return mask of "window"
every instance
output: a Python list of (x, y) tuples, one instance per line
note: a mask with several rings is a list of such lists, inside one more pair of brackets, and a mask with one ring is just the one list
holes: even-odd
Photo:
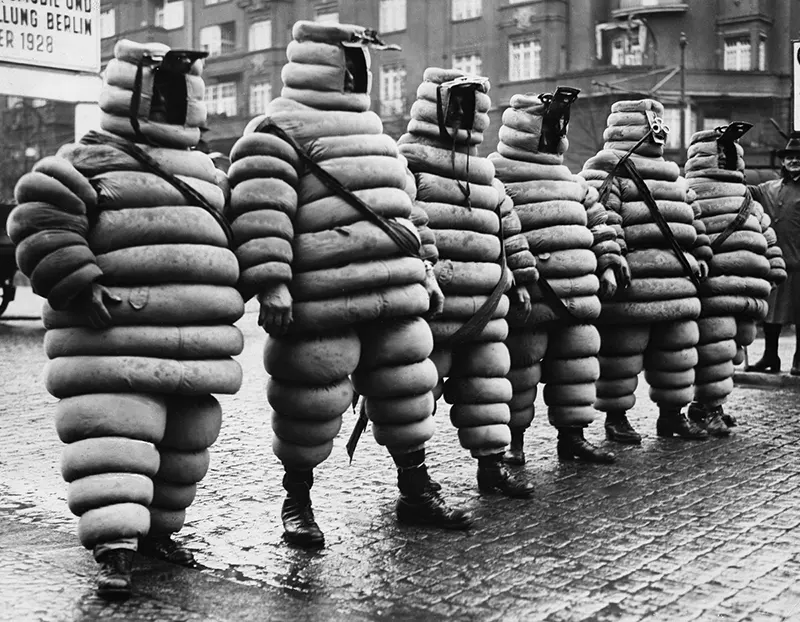
[(481, 75), (482, 69), (482, 62), (480, 54), (472, 53), (471, 54), (459, 55), (454, 56), (453, 61), (453, 69), (457, 70), (470, 75)]
[(237, 116), (237, 86), (235, 82), (224, 82), (222, 83), (212, 84), (206, 85), (205, 96), (205, 101), (209, 115), (218, 115)]
[(529, 39), (524, 40), (512, 41), (509, 44), (509, 81), (518, 81), (536, 79), (541, 76), (541, 46), (539, 40)]
[(116, 13), (114, 7), (106, 10), (101, 11), (100, 18), (100, 30), (101, 38), (106, 38), (114, 36), (116, 33)]
[(379, 15), (379, 28), (381, 32), (391, 32), (406, 30), (406, 0), (380, 0)]
[(9, 110), (23, 105), (23, 98), (15, 96), (6, 96), (6, 106)]
[(250, 84), (249, 108), (251, 116), (261, 114), (265, 111), (267, 104), (271, 101), (272, 97), (271, 85), (269, 81), (261, 81)]
[(643, 63), (643, 51), (638, 39), (630, 37), (626, 33), (618, 36), (612, 40), (611, 57), (611, 64), (616, 67), (627, 66), (641, 66)]
[(251, 23), (249, 30), (248, 43), (248, 50), (252, 51), (272, 48), (272, 23), (270, 19)]
[(724, 39), (724, 54), (723, 69), (727, 71), (747, 71), (751, 70), (751, 46), (749, 37), (739, 37), (735, 38)]
[(314, 17), (314, 21), (321, 23), (339, 23), (339, 12), (317, 12)]
[[(665, 106), (663, 118), (664, 123), (669, 129), (665, 143), (665, 147), (669, 149), (681, 149), (681, 143), (680, 119), (681, 113), (679, 106)], [(687, 110), (685, 126), (685, 133), (687, 145), (693, 133), (697, 123), (696, 114), (694, 110)], [(727, 124), (727, 120), (723, 123)]]
[(223, 3), (229, 0), (204, 0), (204, 5), (207, 6), (215, 5)]
[(766, 37), (761, 36), (759, 40), (758, 49), (758, 71), (767, 71), (766, 62)]
[(712, 130), (718, 127), (722, 127), (726, 126), (730, 124), (729, 120), (723, 118), (709, 117), (704, 117), (702, 130)]
[(470, 19), (480, 17), (482, 13), (482, 0), (451, 0), (451, 13), (453, 21), (457, 21)]
[(212, 57), (233, 52), (235, 49), (235, 22), (229, 22), (222, 24), (213, 26), (205, 27), (200, 30), (199, 37), (201, 48), (209, 53), (209, 57)]
[(44, 107), (48, 105), (48, 99), (34, 98), (31, 102), (32, 107), (36, 108), (40, 108)]
[(386, 116), (402, 116), (405, 112), (405, 89), (406, 69), (402, 66), (390, 66), (381, 68), (380, 91), (380, 103), (381, 115)]
[(155, 26), (170, 30), (182, 28), (184, 24), (184, 4), (183, 0), (165, 1), (161, 5), (156, 7), (155, 14)]

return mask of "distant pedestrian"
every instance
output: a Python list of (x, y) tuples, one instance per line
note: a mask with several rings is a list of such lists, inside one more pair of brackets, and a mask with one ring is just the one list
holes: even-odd
[(746, 371), (780, 373), (781, 362), (778, 352), (779, 338), (784, 325), (795, 324), (796, 342), (794, 355), (790, 374), (800, 376), (800, 333), (796, 330), (800, 322), (800, 229), (800, 133), (792, 133), (785, 148), (777, 152), (782, 161), (781, 178), (749, 187), (755, 200), (759, 202), (772, 220), (772, 225), (777, 235), (777, 242), (782, 251), (788, 278), (772, 292), (769, 299), (769, 311), (763, 326), (765, 341), (764, 355), (758, 362), (747, 367)]

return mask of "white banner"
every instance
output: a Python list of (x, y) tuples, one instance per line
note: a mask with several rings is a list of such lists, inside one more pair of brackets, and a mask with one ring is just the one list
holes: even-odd
[(791, 130), (794, 132), (800, 132), (800, 41), (796, 40), (792, 42), (792, 126)]
[(100, 70), (100, 0), (0, 0), (0, 62), (18, 63), (45, 68), (62, 69), (95, 73)]

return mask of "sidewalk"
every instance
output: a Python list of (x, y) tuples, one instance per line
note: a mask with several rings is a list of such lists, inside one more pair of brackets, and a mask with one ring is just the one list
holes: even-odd
[[(779, 342), (779, 354), (781, 361), (781, 373), (777, 374), (766, 373), (746, 372), (744, 363), (738, 367), (734, 376), (734, 380), (737, 385), (768, 387), (785, 387), (800, 390), (800, 376), (791, 376), (789, 372), (791, 368), (795, 350), (795, 335), (793, 327), (785, 327), (782, 332)], [(764, 351), (764, 337), (760, 335), (756, 340), (747, 350), (749, 364), (753, 364), (759, 361)]]
[[(317, 519), (326, 534), (326, 548), (313, 553), (288, 547), (280, 537), (281, 471), (270, 449), (271, 433), (262, 360), (263, 338), (251, 310), (239, 323), (247, 344), (239, 359), (246, 379), (239, 394), (220, 398), (225, 415), (222, 434), (212, 449), (211, 467), (179, 537), (195, 554), (201, 567), (191, 570), (139, 559), (135, 572), (135, 595), (126, 603), (105, 603), (94, 596), (95, 561), (78, 543), (59, 469), (60, 443), (53, 429), (53, 403), (41, 384), (43, 330), (36, 321), (0, 321), (0, 416), (4, 424), (0, 442), (0, 621), (45, 622), (104, 620), (161, 622), (413, 620), (591, 622), (792, 622), (800, 611), (800, 477), (797, 392), (739, 385), (725, 407), (741, 423), (731, 438), (697, 442), (658, 438), (654, 433), (656, 413), (642, 381), (630, 421), (645, 437), (642, 446), (613, 446), (618, 462), (610, 467), (557, 461), (554, 431), (539, 400), (537, 418), (525, 441), (529, 462), (523, 469), (537, 489), (531, 500), (513, 500), (477, 492), (474, 461), (459, 446), (445, 404), (439, 403), (436, 435), (429, 447), (429, 463), (449, 502), (474, 514), (475, 528), (465, 533), (401, 527), (395, 520), (396, 475), (389, 458), (366, 431), (351, 465), (343, 448), (356, 417), (348, 412), (330, 459), (318, 470), (312, 495)], [(607, 447), (600, 420), (586, 430), (589, 441)], [(38, 302), (29, 294), (19, 299), (36, 310)]]

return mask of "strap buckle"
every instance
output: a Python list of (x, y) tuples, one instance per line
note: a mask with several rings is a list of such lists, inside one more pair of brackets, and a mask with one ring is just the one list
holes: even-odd
[(362, 30), (357, 30), (353, 32), (349, 41), (342, 42), (342, 45), (347, 47), (362, 46), (369, 46), (379, 50), (385, 50), (402, 51), (401, 45), (393, 44), (389, 44), (384, 41), (378, 36), (378, 33), (375, 29), (365, 28)]
[(750, 123), (738, 121), (735, 121), (726, 126), (720, 126), (714, 129), (720, 134), (717, 139), (717, 143), (732, 143), (740, 138), (750, 130), (754, 126)]
[(651, 131), (651, 139), (657, 144), (664, 144), (671, 129), (664, 122), (662, 118), (658, 116), (651, 109), (644, 112)]
[(561, 138), (566, 135), (570, 118), (570, 106), (577, 98), (581, 90), (571, 87), (558, 87), (553, 94), (546, 93), (539, 96), (540, 100), (545, 104), (545, 110), (543, 115), (542, 126), (538, 150), (545, 153), (554, 153)]

